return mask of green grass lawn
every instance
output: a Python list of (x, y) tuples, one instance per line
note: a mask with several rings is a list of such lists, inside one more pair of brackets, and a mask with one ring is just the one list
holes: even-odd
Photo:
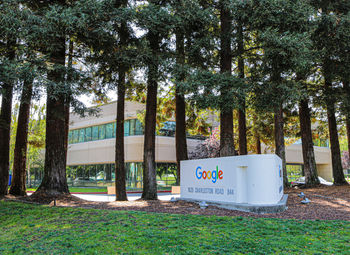
[(350, 223), (343, 221), (311, 221), (268, 219), (261, 219), (238, 217), (229, 217), (159, 214), (142, 212), (65, 208), (42, 206), (0, 201), (0, 254), (16, 253), (21, 254), (73, 254), (77, 253), (92, 254), (117, 254), (121, 253), (138, 254), (224, 254), (232, 253), (271, 254), (277, 253), (288, 254), (319, 254), (323, 253), (344, 254), (349, 254), (350, 248)]

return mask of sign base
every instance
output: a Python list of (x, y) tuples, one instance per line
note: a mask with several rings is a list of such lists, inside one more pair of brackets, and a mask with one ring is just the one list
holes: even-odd
[[(287, 204), (288, 195), (284, 194), (282, 198), (278, 203), (271, 205), (272, 204), (264, 205), (256, 205), (244, 203), (224, 202), (216, 202), (204, 201), (209, 205), (215, 206), (217, 207), (232, 210), (236, 210), (246, 212), (250, 212), (259, 214), (278, 213), (285, 211), (287, 208), (286, 204)], [(204, 200), (199, 200), (183, 198), (179, 198), (178, 200), (181, 200), (190, 202), (194, 202), (198, 203), (203, 201)]]

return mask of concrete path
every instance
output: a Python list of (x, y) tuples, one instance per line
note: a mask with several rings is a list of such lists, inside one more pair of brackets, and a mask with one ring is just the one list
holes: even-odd
[[(103, 202), (110, 202), (115, 201), (115, 195), (99, 194), (71, 194), (82, 199), (90, 201)], [(173, 197), (177, 198), (181, 195), (177, 195), (166, 193), (167, 194), (162, 193), (158, 193), (158, 199), (164, 201), (171, 201), (169, 200)], [(131, 201), (141, 198), (141, 193), (136, 193), (138, 194), (128, 194), (128, 200)]]

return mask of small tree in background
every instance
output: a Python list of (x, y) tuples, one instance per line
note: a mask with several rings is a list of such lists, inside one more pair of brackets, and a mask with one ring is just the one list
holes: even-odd
[(219, 157), (220, 155), (220, 132), (219, 128), (214, 128), (208, 138), (196, 146), (195, 150), (190, 152), (189, 154), (189, 158), (192, 159), (212, 158)]

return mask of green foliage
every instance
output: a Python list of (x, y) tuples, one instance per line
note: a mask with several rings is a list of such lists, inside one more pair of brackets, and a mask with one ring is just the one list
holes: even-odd
[[(144, 1), (86, 0), (62, 1), (2, 0), (0, 4), (0, 89), (5, 82), (15, 81), (18, 92), (24, 79), (33, 77), (35, 86), (34, 92), (36, 97), (41, 97), (45, 88), (54, 88), (54, 95), (64, 94), (70, 97), (73, 110), (84, 115), (87, 109), (77, 98), (83, 94), (95, 94), (95, 103), (107, 102), (107, 92), (118, 87), (118, 71), (124, 67), (127, 73), (126, 83), (128, 99), (145, 102), (145, 81), (150, 64), (154, 63), (157, 67), (157, 78), (159, 90), (157, 123), (159, 129), (164, 121), (174, 118), (174, 85), (179, 86), (187, 101), (186, 111), (188, 132), (192, 134), (208, 134), (207, 109), (215, 111), (221, 108), (232, 110), (239, 110), (241, 98), (247, 98), (248, 128), (248, 137), (252, 138), (254, 133), (258, 133), (265, 144), (272, 148), (273, 132), (272, 111), (275, 106), (282, 103), (286, 111), (286, 132), (288, 137), (299, 136), (295, 115), (291, 116), (299, 99), (308, 98), (314, 110), (314, 115), (321, 123), (316, 135), (323, 138), (328, 136), (323, 116), (318, 115), (324, 108), (324, 99), (333, 98), (342, 114), (348, 114), (350, 102), (348, 93), (342, 89), (341, 83), (350, 79), (350, 3), (345, 0), (332, 1), (328, 0), (246, 0), (204, 1), (198, 0), (164, 1), (156, 0)], [(219, 5), (222, 1), (230, 11), (233, 19), (231, 37), (233, 75), (219, 74), (220, 46), (220, 26)], [(65, 37), (74, 43), (73, 64), (70, 68), (66, 63), (54, 64), (50, 58), (57, 48), (62, 47), (62, 42), (56, 39)], [(182, 32), (184, 39), (184, 63), (178, 63), (175, 38), (176, 32)], [(48, 81), (46, 74), (53, 70), (60, 71), (61, 75), (71, 77), (63, 82)], [(323, 87), (324, 78), (322, 72), (326, 66), (334, 85), (326, 92)], [(244, 59), (245, 79), (240, 78), (237, 66), (240, 58)], [(243, 32), (244, 50), (240, 53), (238, 29), (241, 25)], [(157, 40), (160, 49), (153, 53), (149, 43), (152, 38)], [(17, 58), (9, 62), (8, 53), (16, 49)], [(124, 42), (120, 34), (126, 26)]]
[(254, 75), (252, 79), (255, 83), (253, 87), (254, 95), (253, 99), (258, 108), (272, 111), (274, 107), (287, 103), (293, 103), (300, 99), (300, 95), (297, 91), (301, 88), (294, 80), (302, 74), (303, 78), (311, 69), (313, 60), (312, 43), (310, 37), (312, 26), (310, 19), (313, 9), (308, 5), (306, 1), (285, 1), (279, 0), (275, 1), (254, 1), (254, 20), (251, 26), (257, 30), (257, 40), (263, 51), (254, 68), (259, 69), (253, 71)]
[[(243, 81), (243, 80), (237, 77), (230, 75), (207, 71), (202, 71), (200, 70), (193, 73), (184, 85), (185, 90), (188, 91), (188, 97), (192, 100), (197, 104), (199, 108), (208, 108), (219, 109), (223, 107), (231, 110), (239, 108), (239, 101), (245, 94), (247, 87)], [(223, 94), (219, 92), (226, 89), (227, 93)]]
[[(28, 137), (27, 160), (27, 169), (34, 167), (43, 167), (43, 162), (44, 158), (43, 151), (45, 144), (46, 119), (45, 106), (41, 106), (37, 104), (33, 103), (31, 107), (29, 122), (28, 127)], [(16, 104), (12, 116), (11, 130), (10, 151), (10, 168), (12, 169), (13, 162), (14, 156), (14, 152), (16, 135), (18, 120), (18, 116), (19, 106), (20, 105)]]
[(349, 249), (348, 239), (350, 227), (349, 222), (343, 221), (330, 221), (290, 220), (255, 218), (206, 216), (192, 215), (177, 215), (153, 213), (126, 211), (114, 211), (41, 206), (0, 201), (0, 237), (2, 241), (0, 245), (0, 253), (39, 253), (62, 254), (87, 253), (109, 254), (113, 253), (150, 254), (260, 254), (273, 254), (277, 253), (288, 254), (318, 254), (322, 253), (331, 254), (346, 254)]

